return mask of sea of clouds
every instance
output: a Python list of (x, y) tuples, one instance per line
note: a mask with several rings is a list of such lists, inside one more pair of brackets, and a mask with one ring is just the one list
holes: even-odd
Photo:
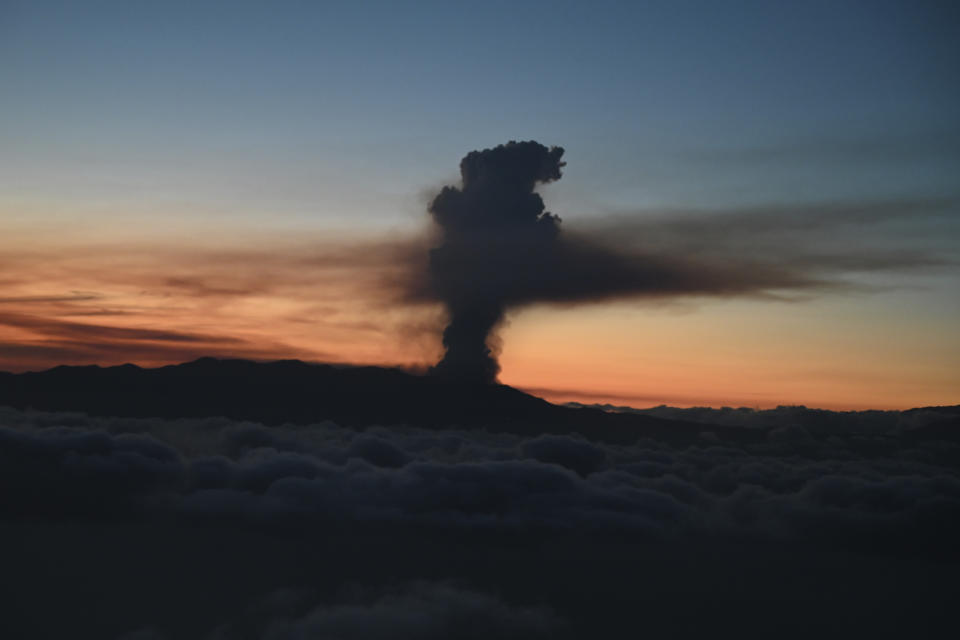
[(950, 441), (921, 441), (908, 446), (888, 435), (836, 435), (817, 437), (798, 425), (772, 429), (764, 442), (734, 445), (705, 430), (699, 444), (679, 448), (644, 438), (630, 445), (600, 444), (579, 436), (549, 435), (526, 437), (483, 430), (436, 431), (405, 427), (345, 428), (332, 423), (271, 427), (219, 418), (170, 420), (91, 417), (79, 414), (21, 411), (0, 408), (0, 516), (7, 521), (163, 518), (181, 521), (224, 521), (264, 528), (299, 528), (344, 522), (501, 530), (544, 530), (611, 531), (652, 538), (695, 536), (796, 540), (821, 544), (944, 547), (960, 533), (960, 448)]
[[(805, 635), (829, 623), (857, 632), (867, 629), (930, 630), (946, 613), (944, 587), (958, 561), (954, 543), (960, 533), (960, 447), (955, 441), (903, 437), (903, 426), (882, 415), (865, 428), (824, 431), (781, 414), (763, 438), (727, 440), (705, 426), (696, 444), (674, 445), (644, 437), (625, 445), (599, 443), (578, 435), (523, 436), (487, 430), (429, 430), (396, 425), (357, 430), (330, 423), (273, 426), (221, 418), (171, 420), (98, 417), (0, 407), (0, 527), (11, 551), (0, 585), (14, 614), (0, 619), (6, 637), (110, 637), (131, 640), (198, 638), (209, 640), (336, 638), (632, 637), (635, 623), (664, 637), (698, 637), (711, 628), (739, 629), (747, 619), (760, 631), (790, 615), (801, 601), (814, 602), (794, 630)], [(712, 614), (690, 619), (690, 606)]]

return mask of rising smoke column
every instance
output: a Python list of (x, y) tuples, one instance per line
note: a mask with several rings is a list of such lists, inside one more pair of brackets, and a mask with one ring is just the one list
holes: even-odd
[(531, 142), (514, 142), (467, 154), (461, 162), (462, 186), (443, 188), (428, 208), (441, 233), (440, 245), (430, 251), (429, 268), (425, 274), (418, 259), (406, 285), (410, 301), (443, 303), (450, 321), (443, 333), (444, 357), (433, 369), (434, 374), (475, 383), (493, 383), (498, 373), (496, 330), (509, 310), (537, 303), (572, 305), (628, 299), (667, 300), (682, 296), (749, 297), (786, 300), (793, 294), (848, 290), (857, 284), (844, 278), (846, 274), (935, 267), (948, 261), (929, 252), (896, 250), (826, 252), (813, 244), (819, 237), (799, 235), (806, 228), (836, 233), (840, 227), (871, 217), (886, 220), (897, 210), (947, 212), (945, 201), (801, 209), (793, 208), (746, 212), (735, 217), (710, 214), (663, 217), (638, 216), (634, 221), (620, 219), (602, 228), (560, 228), (560, 219), (547, 211), (534, 187), (560, 179), (564, 149)]
[(549, 254), (559, 232), (560, 218), (546, 211), (542, 198), (532, 191), (538, 183), (547, 183), (561, 178), (563, 148), (547, 147), (536, 142), (511, 142), (491, 149), (469, 152), (460, 163), (462, 184), (460, 188), (445, 186), (431, 203), (429, 211), (442, 233), (442, 243), (430, 252), (430, 284), (448, 311), (449, 323), (443, 333), (444, 358), (434, 367), (434, 374), (471, 382), (493, 383), (499, 371), (495, 350), (491, 345), (492, 334), (503, 319), (507, 307), (515, 302), (513, 294), (539, 256)]

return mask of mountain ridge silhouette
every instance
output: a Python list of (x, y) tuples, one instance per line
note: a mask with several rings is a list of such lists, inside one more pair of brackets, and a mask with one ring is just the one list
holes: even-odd
[[(359, 427), (406, 425), (431, 429), (478, 428), (521, 435), (554, 434), (579, 434), (588, 439), (625, 444), (647, 437), (679, 444), (703, 442), (702, 435), (705, 431), (730, 442), (755, 442), (764, 440), (772, 429), (710, 424), (603, 410), (597, 408), (556, 405), (507, 385), (469, 383), (427, 375), (417, 375), (394, 368), (313, 363), (294, 360), (264, 362), (206, 357), (184, 363), (146, 369), (132, 364), (103, 367), (98, 365), (58, 366), (45, 371), (20, 373), (0, 372), (0, 405), (48, 411), (76, 411), (98, 416), (172, 419), (218, 417), (257, 422), (267, 425), (316, 423), (328, 420), (344, 426)], [(956, 420), (951, 420), (928, 435), (956, 436)], [(917, 429), (909, 438), (923, 439), (924, 433)]]
[[(459, 427), (530, 435), (539, 433), (580, 434), (590, 439), (630, 443), (643, 436), (678, 441), (695, 440), (705, 427), (701, 424), (559, 406), (506, 385), (465, 383), (434, 376), (411, 374), (395, 368), (332, 365), (291, 360), (265, 362), (205, 357), (190, 362), (147, 369), (131, 364), (103, 367), (98, 365), (60, 366), (42, 372), (0, 373), (0, 404), (47, 411), (78, 411), (97, 416), (179, 418), (220, 416), (272, 425), (285, 423), (306, 424), (328, 420), (349, 427), (405, 425), (437, 429)], [(756, 439), (742, 429), (720, 427), (732, 437)]]

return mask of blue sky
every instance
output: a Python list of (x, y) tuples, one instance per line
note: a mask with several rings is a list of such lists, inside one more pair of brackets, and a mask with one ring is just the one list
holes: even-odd
[[(944, 194), (960, 167), (957, 11), (945, 2), (653, 3), (4, 3), (0, 11), (1, 157), (6, 192), (73, 199), (78, 193), (107, 205), (135, 206), (145, 195), (170, 198), (173, 192), (192, 209), (258, 216), (266, 205), (279, 216), (376, 221), (409, 214), (420, 192), (455, 176), (456, 161), (469, 149), (531, 138), (568, 147), (568, 177), (551, 189), (555, 208), (577, 216), (605, 210)], [(408, 211), (391, 212), (399, 198)]]

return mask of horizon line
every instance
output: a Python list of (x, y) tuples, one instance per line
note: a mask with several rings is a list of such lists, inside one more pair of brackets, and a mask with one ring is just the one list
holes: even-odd
[[(904, 412), (912, 410), (960, 406), (960, 402), (952, 404), (899, 407), (874, 407), (856, 404), (811, 405), (803, 402), (788, 402), (743, 404), (735, 402), (716, 404), (697, 403), (695, 396), (647, 396), (636, 394), (590, 390), (513, 385), (497, 381), (496, 385), (508, 387), (557, 405), (577, 405), (605, 410), (632, 410), (643, 411), (657, 408), (690, 409), (771, 411), (782, 408), (796, 408), (851, 413), (875, 411), (888, 412)], [(427, 377), (429, 369), (427, 365), (371, 364), (330, 361), (316, 361), (293, 358), (268, 359), (213, 356), (201, 356), (190, 360), (147, 366), (131, 362), (115, 364), (59, 364), (45, 369), (16, 371), (2, 370), (0, 374), (17, 375), (43, 373), (63, 368), (90, 368), (107, 369), (130, 367), (146, 370), (174, 367), (205, 361), (228, 362), (244, 362), (258, 364), (297, 363), (309, 366), (327, 366), (337, 368), (372, 368), (398, 371), (417, 377)], [(621, 402), (633, 402), (636, 404), (618, 404)]]

